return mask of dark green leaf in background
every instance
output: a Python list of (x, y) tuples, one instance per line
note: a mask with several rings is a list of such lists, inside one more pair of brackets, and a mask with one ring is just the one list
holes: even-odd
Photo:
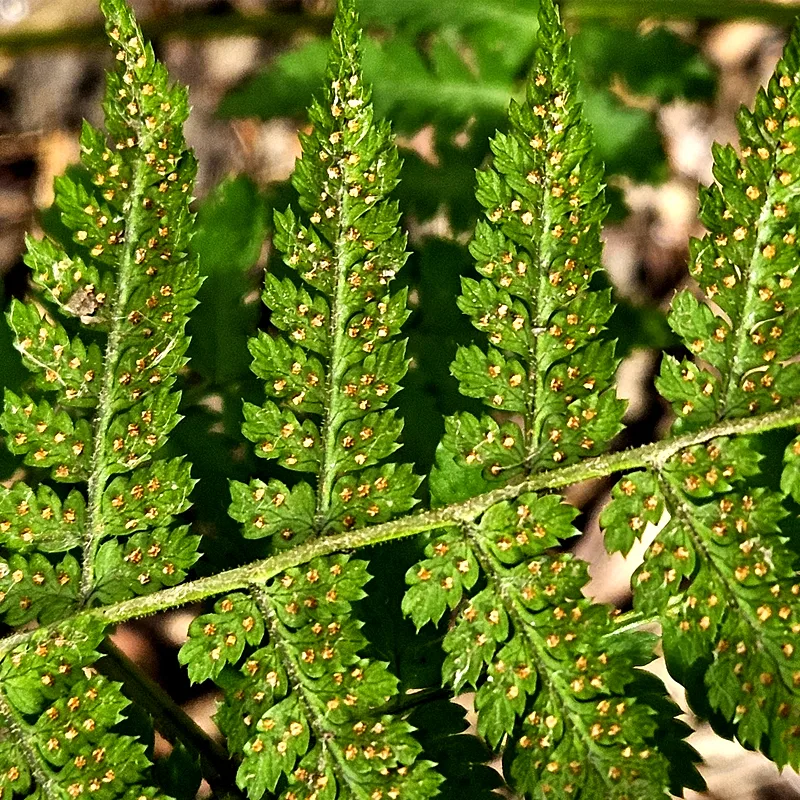
[(249, 280), (248, 273), (258, 260), (267, 230), (267, 209), (255, 185), (246, 178), (224, 180), (202, 204), (198, 213), (198, 232), (193, 242), (194, 250), (198, 254), (201, 274), (205, 280), (198, 294), (199, 306), (192, 318), (188, 328), (192, 341), (189, 352), (192, 360), (192, 368), (208, 381), (221, 387), (248, 374), (250, 359), (246, 341), (256, 328), (259, 312), (259, 302), (244, 303), (254, 281)]

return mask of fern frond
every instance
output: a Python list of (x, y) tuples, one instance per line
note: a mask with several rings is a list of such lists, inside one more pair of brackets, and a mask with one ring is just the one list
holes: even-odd
[[(522, 495), (515, 504), (503, 503), (493, 506), (477, 525), (451, 529), (428, 544), (427, 558), (408, 573), (410, 588), (403, 605), (418, 627), (429, 621), (437, 622), (448, 607), (457, 610), (455, 623), (445, 636), (444, 679), (457, 691), (477, 689), (478, 730), (493, 748), (504, 743), (506, 778), (528, 796), (594, 797), (603, 792), (613, 797), (665, 797), (671, 782), (668, 762), (658, 750), (665, 718), (651, 707), (651, 698), (638, 696), (639, 673), (635, 668), (652, 660), (653, 636), (617, 630), (611, 607), (591, 603), (581, 592), (588, 579), (587, 564), (569, 555), (551, 552), (562, 540), (577, 534), (571, 523), (577, 512), (555, 496)], [(686, 747), (681, 757), (693, 761), (692, 751)], [(480, 574), (486, 585), (474, 592)]]
[[(256, 453), (286, 468), (318, 476), (316, 494), (298, 485), (289, 492), (280, 484), (235, 486), (235, 517), (245, 524), (247, 536), (272, 536), (277, 546), (298, 543), (310, 535), (346, 530), (364, 522), (380, 522), (412, 507), (418, 482), (408, 466), (381, 463), (397, 449), (402, 423), (388, 405), (406, 371), (405, 341), (396, 338), (408, 315), (405, 289), (391, 293), (388, 288), (407, 257), (396, 201), (388, 198), (398, 181), (400, 162), (387, 123), (375, 121), (369, 88), (361, 79), (360, 38), (356, 20), (346, 8), (339, 16), (334, 33), (325, 98), (311, 104), (312, 133), (302, 135), (303, 158), (299, 160), (292, 180), (309, 223), (303, 222), (292, 209), (276, 214), (276, 245), (289, 269), (283, 279), (271, 271), (266, 277), (264, 298), (280, 336), (262, 335), (251, 343), (255, 374), (263, 380), (270, 400), (261, 408), (245, 403), (244, 435), (257, 444)], [(252, 519), (264, 521), (254, 529)]]
[(671, 517), (646, 552), (644, 563), (634, 576), (635, 602), (640, 611), (661, 616), (666, 661), (679, 680), (702, 670), (712, 707), (737, 724), (737, 735), (745, 744), (763, 748), (777, 764), (797, 764), (798, 753), (795, 741), (798, 722), (796, 696), (798, 675), (796, 617), (798, 613), (796, 560), (779, 528), (786, 514), (779, 493), (751, 485), (761, 458), (750, 442), (744, 439), (715, 439), (707, 445), (686, 449), (656, 475), (641, 473), (621, 480), (618, 496), (601, 520), (609, 529), (611, 546), (626, 550), (649, 522), (657, 521), (665, 508)]
[(411, 735), (412, 727), (400, 718), (381, 711), (397, 690), (397, 681), (382, 662), (365, 659), (361, 654), (366, 642), (352, 613), (352, 603), (366, 596), (362, 588), (368, 579), (365, 562), (342, 555), (313, 560), (305, 568), (288, 570), (265, 587), (253, 586), (249, 594), (230, 595), (217, 602), (213, 613), (196, 618), (190, 627), (190, 638), (179, 655), (194, 682), (212, 677), (224, 690), (225, 701), (216, 718), (232, 752), (243, 755), (236, 780), (253, 800), (274, 792), (285, 798), (337, 797), (426, 798), (433, 796), (440, 779), (428, 761), (416, 758), (422, 750)]
[[(758, 485), (761, 458), (755, 438), (716, 439), (703, 446), (688, 448), (651, 471), (624, 477), (603, 517), (609, 548), (626, 552), (648, 523), (658, 523), (665, 509), (670, 518), (649, 548), (634, 581), (636, 606), (661, 616), (667, 662), (679, 679), (703, 672), (711, 706), (733, 723), (739, 740), (764, 751), (780, 765), (800, 765), (798, 740), (800, 668), (797, 560), (782, 531), (783, 510), (781, 493)], [(665, 358), (657, 386), (676, 411), (675, 430), (697, 430), (724, 419), (741, 418), (794, 404), (800, 397), (795, 238), (800, 212), (796, 198), (800, 157), (796, 152), (800, 134), (800, 36), (795, 30), (766, 90), (759, 91), (753, 112), (742, 109), (738, 117), (741, 149), (717, 146), (714, 151), (716, 184), (700, 192), (701, 217), (710, 233), (691, 244), (690, 272), (703, 294), (701, 298), (688, 289), (675, 297), (669, 321), (695, 359)], [(796, 494), (796, 447), (789, 445), (782, 489)]]
[[(419, 480), (408, 465), (385, 462), (396, 449), (403, 424), (388, 405), (406, 371), (405, 342), (396, 338), (407, 315), (405, 291), (391, 293), (388, 286), (407, 258), (396, 202), (388, 198), (398, 179), (399, 161), (388, 124), (376, 122), (360, 66), (361, 34), (352, 2), (342, 1), (334, 26), (325, 97), (311, 106), (312, 133), (302, 136), (303, 157), (297, 164), (293, 180), (308, 224), (292, 210), (276, 215), (276, 243), (290, 271), (267, 273), (263, 297), (279, 335), (262, 334), (251, 342), (255, 374), (265, 381), (268, 401), (261, 407), (245, 403), (243, 434), (257, 444), (256, 453), (294, 471), (313, 475), (316, 483), (253, 480), (249, 485), (233, 482), (231, 516), (243, 523), (247, 538), (271, 537), (273, 550), (292, 547), (310, 537), (327, 535), (382, 521), (412, 507)], [(404, 716), (387, 714), (384, 707), (399, 690), (385, 663), (365, 658), (366, 641), (352, 609), (368, 579), (365, 562), (335, 555), (284, 573), (266, 585), (252, 585), (248, 595), (229, 595), (216, 604), (214, 612), (195, 619), (180, 657), (194, 682), (211, 678), (224, 689), (225, 702), (217, 717), (231, 752), (243, 758), (236, 779), (252, 800), (276, 793), (287, 800), (322, 797), (427, 798), (434, 795), (441, 780), (428, 761), (418, 758), (421, 751)]]
[[(450, 418), (430, 482), (432, 510), (395, 520), (414, 506), (420, 479), (395, 457), (404, 425), (393, 404), (409, 364), (401, 331), (408, 315), (406, 291), (391, 288), (408, 255), (395, 199), (400, 163), (388, 123), (378, 122), (361, 71), (361, 34), (354, 0), (339, 0), (323, 99), (314, 103), (294, 177), (300, 207), (276, 215), (276, 251), (282, 256), (264, 278), (271, 329), (250, 342), (254, 373), (266, 386), (265, 404), (244, 403), (243, 433), (278, 472), (231, 484), (231, 513), (262, 558), (176, 587), (197, 559), (198, 537), (180, 523), (195, 484), (188, 464), (164, 448), (180, 418), (176, 383), (187, 354), (186, 322), (201, 280), (190, 247), (195, 162), (183, 139), (187, 92), (171, 85), (123, 0), (100, 0), (117, 65), (108, 82), (105, 131), (83, 125), (81, 169), (55, 185), (63, 232), (27, 245), (35, 302), (12, 301), (7, 319), (31, 378), (7, 391), (0, 420), (24, 477), (0, 488), (0, 623), (15, 630), (0, 644), (0, 798), (157, 800), (196, 794), (201, 769), (215, 792), (236, 795), (226, 755), (105, 639), (108, 625), (214, 596), (217, 603), (193, 621), (179, 657), (192, 682), (213, 681), (222, 697), (217, 717), (241, 791), (252, 800), (392, 800), (491, 796), (503, 781), (520, 797), (649, 800), (703, 785), (682, 723), (660, 680), (645, 670), (657, 637), (640, 629), (644, 615), (660, 618), (667, 665), (718, 724), (783, 765), (800, 766), (799, 575), (786, 511), (799, 499), (800, 439), (787, 445), (782, 480), (765, 477), (756, 434), (797, 423), (800, 365), (796, 309), (797, 143), (800, 114), (800, 31), (794, 35), (755, 111), (741, 113), (742, 151), (716, 149), (716, 185), (702, 194), (702, 214), (711, 234), (692, 246), (692, 271), (705, 295), (679, 294), (670, 321), (695, 358), (665, 359), (658, 385), (679, 416), (672, 439), (601, 457), (621, 427), (624, 404), (615, 395), (616, 348), (605, 328), (613, 307), (601, 264), (600, 228), (605, 212), (603, 174), (580, 103), (570, 49), (554, 0), (539, 0), (539, 52), (523, 103), (511, 105), (508, 132), (493, 139), (494, 163), (478, 175), (478, 197), (486, 212), (472, 245), (481, 280), (464, 279), (459, 306), (490, 341), (461, 348), (452, 368), (464, 395), (480, 399), (489, 411)], [(627, 470), (602, 518), (609, 548), (628, 552), (649, 525), (661, 525), (634, 578), (637, 612), (626, 616), (585, 596), (588, 566), (569, 552), (577, 512), (554, 489)], [(370, 564), (349, 551), (428, 532), (424, 558), (407, 572), (403, 611), (428, 638), (397, 628), (384, 611), (407, 567), (381, 568), (400, 551), (387, 549)], [(176, 748), (156, 769), (149, 760), (150, 715)], [(449, 700), (468, 691), (474, 697), (476, 735), (464, 735), (464, 707)], [(364, 613), (371, 571), (385, 578)]]
[[(465, 413), (448, 420), (432, 483), (433, 498), (440, 503), (459, 501), (507, 480), (569, 463), (604, 450), (620, 428), (624, 405), (616, 396), (612, 378), (617, 365), (613, 344), (600, 336), (612, 309), (609, 289), (602, 288), (600, 228), (605, 212), (601, 167), (592, 151), (590, 131), (582, 116), (568, 43), (553, 2), (540, 5), (540, 49), (523, 105), (511, 104), (508, 134), (498, 134), (492, 144), (494, 167), (480, 173), (478, 195), (488, 218), (479, 224), (471, 249), (484, 280), (465, 279), (459, 305), (491, 342), (487, 352), (476, 346), (460, 349), (452, 368), (464, 394), (482, 399), (495, 413), (480, 419)], [(426, 559), (409, 571), (403, 608), (419, 627), (455, 611), (455, 624), (446, 632), (444, 679), (456, 692), (474, 688), (479, 731), (492, 748), (503, 747), (506, 780), (527, 796), (650, 798), (667, 795), (672, 782), (668, 761), (656, 745), (675, 710), (639, 693), (640, 667), (652, 659), (653, 637), (616, 629), (611, 608), (592, 603), (581, 594), (588, 577), (584, 562), (552, 551), (576, 533), (571, 523), (577, 512), (554, 495), (523, 494), (516, 503), (500, 503), (489, 508), (477, 524), (466, 523), (448, 530), (427, 544)], [(694, 760), (679, 733), (675, 740), (689, 764)]]
[[(169, 85), (167, 73), (143, 39), (128, 7), (120, 0), (106, 0), (102, 4), (116, 65), (109, 75), (105, 101), (106, 133), (84, 124), (81, 136), (81, 158), (85, 180), (62, 177), (56, 181), (56, 203), (72, 241), (29, 240), (26, 259), (44, 308), (14, 300), (8, 315), (18, 350), (34, 376), (32, 397), (7, 391), (1, 421), (11, 450), (33, 468), (49, 468), (52, 480), (85, 486), (71, 491), (64, 501), (44, 484), (35, 488), (21, 483), (0, 491), (0, 546), (15, 554), (4, 569), (2, 611), (10, 624), (55, 619), (77, 604), (121, 599), (179, 583), (197, 557), (197, 538), (170, 528), (173, 517), (185, 510), (192, 483), (187, 465), (154, 460), (177, 421), (178, 393), (172, 391), (188, 342), (183, 330), (199, 284), (195, 261), (187, 253), (193, 217), (188, 210), (196, 165), (181, 132), (188, 110), (185, 88)], [(58, 564), (50, 554), (70, 553)], [(82, 561), (76, 573), (78, 547)]]
[(490, 766), (491, 750), (470, 732), (469, 712), (462, 706), (447, 699), (433, 700), (428, 697), (421, 703), (412, 695), (407, 702), (417, 704), (409, 719), (416, 729), (415, 737), (423, 747), (424, 753), (435, 761), (438, 772), (446, 779), (440, 788), (439, 800), (458, 800), (467, 796), (472, 800), (497, 800), (495, 791), (504, 784), (498, 772)]

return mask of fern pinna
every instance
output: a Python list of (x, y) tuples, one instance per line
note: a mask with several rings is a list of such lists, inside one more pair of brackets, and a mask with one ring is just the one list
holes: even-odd
[[(245, 403), (244, 435), (256, 444), (256, 453), (290, 470), (315, 476), (315, 486), (302, 480), (290, 486), (276, 479), (232, 484), (232, 516), (243, 524), (246, 538), (270, 537), (275, 552), (311, 539), (386, 520), (412, 506), (419, 482), (408, 465), (384, 461), (397, 449), (402, 424), (388, 404), (407, 368), (405, 341), (396, 338), (407, 315), (405, 290), (390, 292), (390, 283), (407, 258), (396, 202), (388, 198), (398, 179), (400, 164), (387, 123), (375, 121), (368, 88), (361, 78), (359, 21), (351, 2), (342, 2), (335, 21), (324, 98), (311, 106), (312, 132), (302, 137), (303, 154), (292, 179), (308, 223), (289, 210), (276, 216), (276, 245), (290, 271), (284, 276), (268, 271), (263, 297), (278, 335), (262, 334), (251, 342), (255, 375), (264, 380), (269, 398), (261, 408)], [(364, 560), (334, 555), (282, 573), (266, 585), (251, 585), (248, 594), (229, 595), (217, 603), (213, 613), (195, 619), (181, 657), (194, 681), (212, 677), (224, 690), (225, 702), (216, 718), (233, 754), (242, 754), (237, 783), (255, 800), (272, 791), (289, 800), (323, 797), (420, 798), (433, 796), (440, 779), (420, 754), (408, 723), (381, 710), (398, 689), (385, 664), (362, 656), (366, 643), (351, 605), (362, 597), (369, 578)], [(245, 655), (244, 643), (259, 649)]]
[[(720, 437), (680, 452), (648, 470), (623, 477), (604, 516), (610, 549), (627, 552), (648, 523), (657, 524), (666, 510), (670, 518), (652, 542), (634, 580), (636, 606), (661, 617), (666, 657), (674, 673), (683, 679), (703, 673), (711, 706), (734, 724), (740, 741), (765, 751), (780, 765), (800, 766), (800, 608), (795, 555), (782, 530), (786, 515), (780, 489), (759, 478), (761, 456), (756, 439)], [(675, 409), (677, 431), (698, 431), (719, 420), (737, 419), (793, 405), (800, 394), (797, 298), (797, 227), (800, 220), (796, 199), (800, 167), (800, 42), (795, 31), (766, 90), (759, 91), (753, 112), (742, 108), (738, 118), (740, 149), (715, 147), (714, 185), (700, 192), (700, 214), (709, 234), (692, 242), (689, 271), (698, 289), (680, 292), (673, 301), (669, 322), (689, 350), (688, 359), (664, 358), (657, 388)], [(788, 448), (783, 491), (797, 495), (796, 442)]]
[[(171, 391), (187, 347), (184, 328), (199, 281), (194, 261), (186, 255), (192, 218), (188, 208), (196, 163), (185, 147), (181, 127), (189, 109), (184, 88), (168, 86), (166, 72), (143, 41), (126, 6), (111, 2), (104, 6), (118, 66), (109, 76), (105, 103), (107, 134), (84, 123), (80, 144), (84, 171), (79, 178), (66, 177), (56, 180), (56, 202), (71, 242), (29, 239), (26, 259), (43, 305), (14, 301), (9, 317), (23, 361), (35, 372), (34, 385), (40, 400), (7, 392), (2, 420), (10, 448), (32, 468), (51, 468), (52, 481), (86, 486), (85, 495), (75, 489), (64, 496), (43, 482), (34, 488), (20, 482), (2, 494), (2, 545), (11, 554), (2, 609), (11, 624), (56, 618), (72, 605), (120, 599), (177, 583), (196, 558), (196, 540), (182, 528), (169, 528), (173, 517), (185, 510), (192, 484), (187, 465), (178, 460), (153, 460), (177, 421), (178, 393)], [(44, 554), (66, 553), (55, 574)], [(71, 551), (80, 548), (81, 565)]]
[[(609, 291), (600, 282), (600, 226), (605, 213), (601, 168), (593, 154), (590, 132), (582, 116), (568, 45), (554, 5), (546, 0), (540, 7), (540, 51), (529, 80), (525, 103), (511, 105), (508, 131), (493, 140), (494, 166), (479, 173), (478, 195), (488, 218), (479, 224), (471, 249), (484, 280), (464, 279), (460, 307), (490, 339), (487, 352), (476, 346), (460, 349), (452, 368), (464, 394), (479, 398), (503, 417), (460, 414), (449, 420), (432, 486), (437, 500), (448, 503), (469, 497), (471, 492), (603, 452), (620, 428), (624, 406), (613, 391), (614, 343), (603, 338), (603, 330), (612, 310)], [(653, 637), (641, 632), (616, 631), (610, 608), (594, 604), (581, 595), (588, 578), (585, 563), (552, 549), (577, 533), (572, 524), (577, 512), (556, 495), (529, 494), (490, 507), (477, 523), (467, 522), (430, 541), (426, 560), (408, 573), (410, 588), (403, 605), (418, 625), (439, 620), (448, 607), (457, 611), (456, 621), (444, 637), (446, 681), (457, 691), (474, 686), (479, 730), (493, 747), (503, 744), (507, 773), (516, 787), (534, 797), (663, 797), (670, 784), (668, 760), (657, 746), (670, 717), (659, 717), (644, 697), (659, 683), (634, 669), (652, 660)]]
[[(0, 613), (6, 624), (51, 623), (81, 608), (146, 594), (179, 582), (196, 559), (198, 538), (172, 522), (187, 506), (192, 483), (187, 463), (157, 456), (178, 420), (179, 393), (172, 390), (188, 344), (183, 330), (199, 283), (195, 262), (186, 254), (193, 218), (189, 208), (196, 165), (181, 134), (188, 107), (185, 89), (172, 86), (122, 0), (104, 0), (102, 6), (115, 59), (105, 98), (106, 132), (84, 123), (81, 138), (82, 172), (56, 181), (56, 202), (66, 234), (61, 241), (28, 239), (27, 257), (37, 302), (13, 302), (8, 317), (24, 362), (33, 372), (29, 396), (6, 392), (2, 423), (9, 447), (29, 465), (28, 480), (0, 490)], [(44, 628), (4, 657), (0, 693), (0, 747), (4, 751), (2, 785), (11, 795), (56, 798), (90, 795), (103, 798), (152, 797), (145, 746), (116, 728), (127, 702), (117, 685), (100, 675), (93, 666), (104, 631), (96, 618)]]

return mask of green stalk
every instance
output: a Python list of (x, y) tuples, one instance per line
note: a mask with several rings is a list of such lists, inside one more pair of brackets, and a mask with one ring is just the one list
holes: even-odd
[(116, 411), (111, 401), (113, 395), (117, 364), (123, 337), (123, 324), (127, 321), (120, 310), (125, 308), (129, 298), (135, 262), (135, 251), (138, 246), (142, 225), (142, 200), (146, 191), (143, 157), (136, 162), (129, 202), (130, 216), (125, 225), (125, 250), (119, 267), (116, 292), (111, 307), (113, 315), (104, 355), (102, 384), (98, 399), (97, 415), (93, 424), (92, 462), (87, 489), (87, 520), (84, 535), (80, 598), (85, 604), (94, 589), (94, 566), (96, 553), (104, 532), (102, 501), (109, 475), (107, 462), (108, 454), (107, 434)]
[(322, 450), (317, 497), (316, 518), (320, 533), (330, 508), (332, 488), (337, 476), (337, 465), (333, 458), (340, 422), (341, 393), (340, 388), (343, 374), (347, 366), (342, 355), (346, 342), (345, 327), (348, 323), (346, 297), (348, 288), (346, 277), (348, 265), (346, 261), (347, 245), (346, 233), (350, 222), (348, 195), (346, 188), (347, 163), (343, 158), (339, 167), (343, 172), (336, 202), (338, 213), (338, 230), (335, 247), (336, 259), (335, 294), (331, 301), (329, 332), (331, 349), (326, 370), (325, 410), (321, 428)]
[[(393, 521), (311, 541), (274, 556), (148, 595), (99, 608), (80, 611), (74, 617), (95, 617), (114, 624), (166, 610), (263, 583), (290, 568), (304, 564), (320, 556), (372, 546), (460, 523), (473, 522), (495, 503), (513, 499), (524, 493), (565, 487), (578, 482), (647, 467), (659, 472), (670, 458), (685, 448), (704, 443), (721, 436), (751, 435), (800, 424), (800, 405), (740, 420), (727, 420), (702, 431), (680, 435), (655, 443), (586, 460), (574, 465), (537, 474), (528, 479), (482, 494), (463, 502), (424, 512), (405, 516)], [(0, 639), (0, 656), (28, 640), (34, 632), (25, 631)]]

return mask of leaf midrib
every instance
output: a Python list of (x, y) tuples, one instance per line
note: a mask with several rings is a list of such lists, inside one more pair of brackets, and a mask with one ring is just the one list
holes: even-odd
[[(118, 274), (117, 289), (111, 305), (111, 325), (103, 357), (103, 374), (101, 387), (98, 397), (98, 412), (93, 423), (92, 459), (87, 491), (87, 519), (84, 538), (80, 599), (82, 605), (87, 602), (94, 588), (94, 563), (100, 541), (105, 533), (102, 506), (103, 495), (110, 473), (110, 465), (106, 459), (106, 440), (109, 428), (117, 410), (112, 402), (117, 363), (119, 359), (126, 318), (123, 312), (131, 293), (135, 266), (135, 253), (143, 226), (142, 200), (146, 189), (146, 166), (143, 158), (136, 157), (131, 192), (128, 200), (130, 211), (124, 234), (125, 247)], [(138, 143), (137, 156), (143, 152), (142, 144)]]

